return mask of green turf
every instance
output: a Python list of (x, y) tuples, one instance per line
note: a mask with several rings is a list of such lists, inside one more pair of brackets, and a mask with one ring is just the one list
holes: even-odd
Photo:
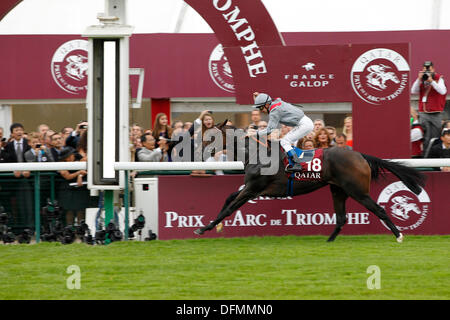
[[(45, 243), (30, 245), (0, 245), (0, 299), (178, 299), (201, 300), (261, 299), (450, 299), (450, 236), (406, 236), (404, 243), (396, 243), (393, 236), (379, 235), (375, 236), (339, 236), (335, 242), (327, 244), (325, 237), (319, 236), (256, 237), (225, 239), (206, 239), (140, 242), (118, 242), (105, 246), (89, 246), (81, 243), (66, 245), (55, 243)], [(69, 276), (66, 272), (69, 265), (78, 265), (81, 271), (81, 289), (67, 289), (66, 281)], [(377, 265), (381, 271), (381, 289), (367, 289), (367, 267)]]

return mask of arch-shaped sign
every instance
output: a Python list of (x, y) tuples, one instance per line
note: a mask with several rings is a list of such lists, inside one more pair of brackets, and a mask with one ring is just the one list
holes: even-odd
[(0, 21), (15, 7), (21, 2), (23, 1), (21, 0), (2, 0), (0, 3)]

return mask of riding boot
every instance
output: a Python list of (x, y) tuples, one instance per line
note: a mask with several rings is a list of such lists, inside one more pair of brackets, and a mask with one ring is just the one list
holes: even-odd
[(293, 165), (289, 164), (286, 169), (285, 171), (290, 173), (295, 172), (301, 172), (302, 170), (301, 162), (296, 153), (293, 149), (287, 152), (288, 157), (295, 163)]

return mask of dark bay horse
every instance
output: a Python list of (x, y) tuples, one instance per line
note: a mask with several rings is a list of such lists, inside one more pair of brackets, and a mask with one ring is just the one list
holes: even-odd
[[(384, 209), (373, 200), (369, 194), (371, 179), (376, 180), (384, 171), (390, 171), (408, 187), (414, 194), (419, 194), (425, 183), (425, 176), (416, 170), (401, 164), (339, 147), (323, 148), (322, 179), (317, 181), (293, 181), (292, 196), (304, 194), (311, 192), (328, 185), (330, 186), (336, 218), (336, 227), (327, 241), (333, 241), (337, 236), (346, 222), (346, 200), (351, 197), (374, 214), (386, 224), (395, 236), (398, 242), (402, 242), (403, 236), (387, 215)], [(231, 215), (248, 201), (259, 196), (278, 197), (286, 197), (288, 180), (283, 162), (284, 152), (280, 150), (278, 170), (274, 175), (261, 175), (261, 170), (264, 165), (260, 163), (251, 164), (246, 160), (245, 167), (245, 186), (242, 190), (232, 193), (227, 199), (216, 219), (206, 226), (193, 231), (198, 235), (211, 230), (227, 217)], [(236, 129), (233, 127), (227, 126), (223, 124), (216, 127), (222, 131), (224, 138), (226, 129)], [(279, 143), (275, 142), (269, 143), (268, 148), (279, 148)], [(246, 143), (246, 151), (248, 154), (248, 143)]]

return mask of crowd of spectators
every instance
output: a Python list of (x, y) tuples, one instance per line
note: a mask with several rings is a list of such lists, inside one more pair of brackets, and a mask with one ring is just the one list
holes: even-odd
[[(87, 121), (80, 121), (75, 128), (65, 127), (60, 130), (54, 130), (45, 124), (39, 125), (35, 131), (27, 133), (22, 123), (13, 123), (10, 127), (10, 134), (9, 138), (4, 137), (4, 130), (0, 127), (1, 141), (0, 163), (29, 162), (52, 162), (87, 161)], [(92, 201), (89, 191), (86, 187), (87, 181), (87, 170), (71, 171), (63, 170), (58, 172), (60, 179), (56, 188), (56, 196), (60, 206), (65, 209), (66, 224), (73, 224), (84, 219), (84, 211)], [(28, 181), (31, 175), (31, 171), (14, 171), (14, 177), (18, 179), (17, 194), (10, 199), (20, 207), (22, 203), (26, 208), (19, 208), (18, 211), (25, 211), (24, 217), (32, 216), (31, 211), (32, 198), (30, 185)], [(22, 198), (27, 200), (21, 201)]]

